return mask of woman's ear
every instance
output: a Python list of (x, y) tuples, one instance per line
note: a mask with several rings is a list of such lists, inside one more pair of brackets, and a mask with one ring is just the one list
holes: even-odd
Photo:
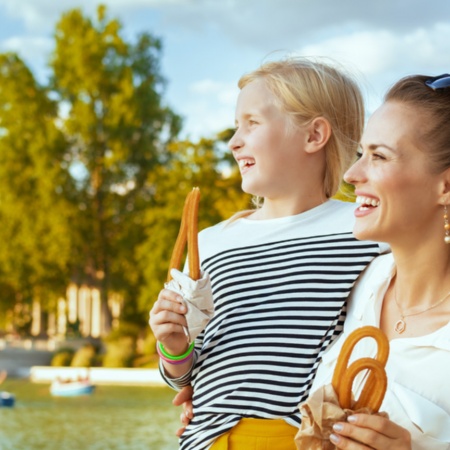
[(448, 168), (441, 174), (442, 176), (439, 186), (439, 203), (442, 205), (450, 205), (450, 168)]
[(320, 150), (325, 146), (329, 139), (332, 133), (331, 126), (327, 119), (323, 117), (317, 117), (307, 126), (308, 138), (305, 150), (308, 153), (314, 153)]

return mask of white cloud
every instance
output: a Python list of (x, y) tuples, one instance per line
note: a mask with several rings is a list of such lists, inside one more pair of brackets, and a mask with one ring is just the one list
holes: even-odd
[(389, 86), (403, 76), (414, 73), (437, 74), (450, 70), (443, 65), (447, 63), (443, 55), (450, 55), (450, 24), (437, 24), (427, 29), (419, 28), (403, 34), (385, 30), (376, 30), (352, 33), (338, 36), (300, 47), (296, 52), (303, 55), (320, 55), (333, 58), (350, 68), (352, 72), (360, 72), (359, 81), (366, 90), (368, 109), (370, 113), (380, 103), (382, 96)]
[(209, 79), (205, 79), (192, 83), (188, 88), (188, 95), (182, 104), (177, 104), (177, 109), (184, 118), (186, 132), (185, 133), (186, 137), (195, 140), (203, 136), (210, 137), (228, 127), (232, 127), (234, 123), (234, 112), (236, 101), (239, 91), (236, 83), (221, 83)]
[[(268, 57), (280, 57), (289, 52), (315, 56), (320, 55), (335, 58), (356, 73), (367, 93), (369, 111), (378, 105), (386, 88), (403, 75), (414, 73), (436, 74), (449, 71), (448, 58), (450, 51), (450, 2), (446, 0), (435, 0), (432, 7), (424, 8), (424, 0), (379, 0), (375, 2), (320, 0), (102, 0), (107, 5), (109, 17), (121, 20), (127, 37), (135, 36), (137, 32), (147, 31), (162, 38), (164, 46), (162, 62), (163, 74), (169, 81), (167, 93), (173, 109), (185, 117), (185, 130), (195, 136), (207, 135), (232, 125), (234, 118), (234, 107), (238, 91), (236, 84), (241, 74), (254, 68)], [(93, 15), (99, 3), (89, 0), (0, 0), (0, 28), (10, 16), (10, 22), (26, 28), (18, 34), (8, 21), (9, 34), (17, 37), (0, 42), (0, 51), (14, 50), (29, 63), (35, 73), (42, 72), (53, 45), (52, 32), (63, 11), (82, 7), (84, 14)]]

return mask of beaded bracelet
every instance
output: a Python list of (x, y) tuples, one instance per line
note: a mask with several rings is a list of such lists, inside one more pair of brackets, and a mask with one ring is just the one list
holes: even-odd
[(170, 355), (164, 348), (162, 344), (159, 341), (157, 344), (157, 352), (161, 359), (166, 362), (170, 364), (179, 365), (177, 364), (182, 364), (188, 361), (193, 357), (194, 353), (195, 342), (192, 342), (187, 350), (184, 354), (177, 356)]

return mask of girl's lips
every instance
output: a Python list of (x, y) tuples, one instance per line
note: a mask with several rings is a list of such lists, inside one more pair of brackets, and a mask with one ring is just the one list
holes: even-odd
[(241, 158), (237, 161), (241, 174), (243, 174), (247, 172), (253, 167), (255, 163), (254, 159), (250, 158)]

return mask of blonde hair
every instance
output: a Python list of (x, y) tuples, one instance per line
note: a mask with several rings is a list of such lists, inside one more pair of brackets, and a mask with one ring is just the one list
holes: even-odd
[(268, 87), (278, 100), (280, 108), (292, 118), (294, 124), (301, 126), (305, 125), (318, 117), (323, 117), (331, 124), (332, 134), (324, 149), (326, 162), (325, 172), (323, 182), (324, 194), (328, 199), (337, 193), (344, 174), (353, 161), (360, 141), (364, 125), (364, 104), (362, 95), (355, 81), (347, 74), (330, 65), (309, 59), (296, 57), (291, 57), (278, 61), (267, 62), (257, 69), (242, 76), (238, 83), (240, 89), (256, 79), (264, 79)]

